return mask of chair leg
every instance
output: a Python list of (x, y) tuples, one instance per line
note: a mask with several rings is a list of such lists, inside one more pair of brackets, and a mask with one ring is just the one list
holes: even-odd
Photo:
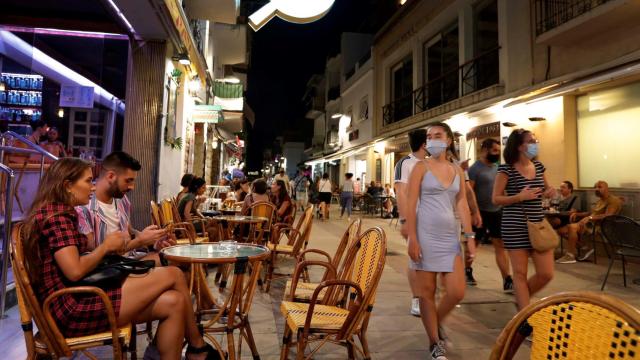
[(597, 264), (597, 252), (596, 235), (597, 233), (595, 225), (594, 224), (594, 228), (592, 238), (592, 244), (594, 252), (593, 253), (593, 260), (594, 264)]
[(627, 287), (626, 274), (626, 260), (624, 256), (622, 256), (622, 261), (623, 279), (623, 283), (625, 288)]
[(287, 360), (291, 343), (292, 333), (288, 326), (287, 326), (285, 321), (285, 328), (283, 338), (283, 345), (281, 349), (281, 351), (280, 360)]
[[(133, 360), (137, 360), (137, 326), (134, 324), (132, 324), (131, 334), (131, 338), (129, 343), (129, 347), (130, 359)], [(147, 329), (149, 329), (148, 326)]]
[(297, 347), (296, 360), (304, 360), (305, 358), (306, 341), (303, 337), (302, 335), (302, 331), (298, 331), (297, 338)]
[(351, 339), (347, 340), (346, 344), (348, 355), (348, 359), (350, 360), (354, 360), (355, 358), (353, 343)]
[(613, 255), (610, 259), (608, 268), (604, 279), (601, 287), (601, 291), (603, 291), (607, 281), (610, 273), (610, 271), (615, 260), (615, 258)]
[(368, 341), (367, 341), (364, 329), (363, 328), (358, 335), (358, 337), (362, 346), (362, 348), (365, 358), (365, 360), (369, 360), (371, 359), (371, 355), (369, 350)]
[(267, 273), (265, 281), (265, 292), (268, 293), (270, 289), (272, 279), (274, 270), (275, 268), (276, 255), (275, 251), (271, 253), (271, 258), (268, 265)]

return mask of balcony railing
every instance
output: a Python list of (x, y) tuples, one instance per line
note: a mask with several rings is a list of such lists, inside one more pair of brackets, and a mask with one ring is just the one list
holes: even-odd
[(535, 0), (536, 34), (539, 35), (555, 28), (581, 15), (586, 13), (599, 6), (612, 0)]
[(499, 83), (499, 46), (498, 46), (466, 62), (455, 69), (447, 72), (438, 77), (431, 80), (408, 95), (395, 100), (383, 107), (383, 122), (384, 126), (400, 121), (406, 118), (441, 105), (473, 92)]

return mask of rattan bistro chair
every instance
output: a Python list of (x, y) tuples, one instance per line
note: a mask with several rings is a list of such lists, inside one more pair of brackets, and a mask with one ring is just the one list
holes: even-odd
[[(347, 347), (349, 359), (354, 359), (356, 349), (366, 360), (371, 358), (366, 337), (366, 331), (375, 299), (376, 290), (384, 268), (386, 253), (386, 235), (380, 228), (373, 228), (366, 231), (349, 249), (346, 261), (353, 263), (349, 280), (341, 279), (323, 281), (314, 291), (310, 303), (283, 301), (280, 308), (286, 323), (280, 360), (287, 359), (290, 347), (294, 344), (293, 339), (295, 335), (297, 348), (296, 360), (310, 359), (327, 341)], [(292, 287), (295, 289), (300, 272), (294, 275)], [(318, 343), (305, 357), (305, 350), (313, 343)], [(361, 348), (355, 343), (355, 336), (360, 340)], [(319, 301), (319, 295), (325, 290), (323, 298)], [(326, 264), (331, 270), (331, 264)]]
[[(349, 269), (353, 264), (348, 264), (343, 256), (346, 250), (351, 249), (352, 244), (356, 242), (360, 236), (361, 218), (353, 220), (343, 235), (334, 255), (333, 258), (326, 252), (318, 249), (308, 249), (302, 252), (298, 255), (296, 268), (301, 267), (295, 271), (299, 272), (305, 272), (303, 278), (304, 282), (298, 282), (294, 293), (291, 292), (291, 288), (292, 280), (287, 281), (284, 296), (286, 300), (301, 302), (309, 302), (312, 296), (319, 283), (309, 281), (309, 276), (304, 263), (307, 259), (307, 255), (314, 254), (318, 254), (324, 256), (339, 280), (349, 280), (350, 274), (348, 274)], [(320, 282), (330, 280), (329, 271), (328, 267)], [(321, 293), (319, 299), (325, 294)]]
[(530, 359), (635, 359), (640, 350), (640, 311), (614, 297), (597, 292), (578, 291), (561, 293), (544, 298), (524, 308), (504, 328), (493, 349), (490, 360), (508, 360), (513, 357), (526, 334), (519, 330), (527, 322), (533, 329), (533, 338)]
[[(246, 211), (245, 215), (248, 215), (256, 217), (263, 217), (267, 219), (267, 222), (256, 224), (254, 229), (255, 233), (250, 238), (248, 233), (248, 238), (261, 245), (264, 239), (270, 239), (273, 224), (276, 217), (276, 208), (273, 203), (266, 201), (260, 201), (252, 204)], [(244, 228), (241, 225), (241, 235)], [(251, 229), (251, 225), (247, 228)]]
[(623, 279), (623, 283), (625, 287), (627, 286), (626, 273), (626, 257), (633, 257), (640, 258), (640, 224), (627, 217), (619, 215), (612, 215), (603, 219), (600, 225), (602, 235), (611, 248), (610, 259), (608, 268), (600, 290), (604, 290), (607, 281), (612, 267), (615, 260), (619, 257), (622, 261)]
[[(23, 224), (19, 223), (14, 226), (12, 237), (11, 258), (17, 289), (18, 302), (28, 359), (34, 359), (46, 357), (58, 358), (72, 356), (72, 351), (80, 351), (91, 359), (97, 359), (88, 349), (101, 346), (113, 346), (113, 359), (124, 359), (123, 350), (131, 349), (131, 358), (135, 359), (135, 336), (132, 336), (132, 326), (118, 327), (115, 313), (108, 295), (102, 290), (96, 287), (68, 287), (54, 292), (45, 299), (44, 304), (40, 303), (32, 287), (25, 265), (21, 231)], [(55, 299), (66, 294), (76, 294), (78, 293), (91, 293), (99, 296), (105, 305), (110, 325), (110, 331), (79, 337), (65, 338), (60, 331), (50, 312), (49, 305)], [(34, 337), (33, 330), (33, 321), (36, 325), (38, 330)]]
[(188, 226), (193, 224), (188, 223), (174, 222), (171, 217), (166, 216), (164, 212), (157, 203), (151, 200), (150, 204), (152, 224), (153, 224), (161, 228), (167, 228), (174, 237), (175, 237), (177, 244), (196, 244), (196, 239), (194, 236), (194, 232), (187, 229)]
[[(183, 220), (174, 201), (166, 199), (161, 202), (161, 211), (160, 213), (166, 226), (171, 224), (175, 228), (183, 228), (189, 231), (195, 243), (205, 242), (209, 242), (209, 237), (207, 231), (205, 230), (207, 225), (207, 220), (200, 218), (194, 218), (189, 222)], [(194, 224), (199, 223), (201, 224), (201, 232), (197, 232)]]
[[(300, 252), (306, 250), (309, 239), (313, 221), (313, 207), (309, 206), (305, 211), (298, 224), (298, 228), (288, 227), (279, 228), (277, 236), (273, 236), (267, 246), (271, 252), (267, 266), (265, 280), (266, 286), (265, 291), (269, 292), (271, 283), (274, 276), (280, 277), (289, 276), (289, 274), (275, 274), (275, 269), (278, 255), (282, 255), (294, 258), (297, 258)], [(286, 239), (286, 243), (282, 242)]]

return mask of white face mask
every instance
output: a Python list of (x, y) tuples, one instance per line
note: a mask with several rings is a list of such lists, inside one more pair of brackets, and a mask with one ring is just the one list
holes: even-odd
[(444, 141), (435, 139), (433, 140), (427, 140), (427, 150), (429, 154), (433, 157), (437, 157), (447, 149), (447, 143)]

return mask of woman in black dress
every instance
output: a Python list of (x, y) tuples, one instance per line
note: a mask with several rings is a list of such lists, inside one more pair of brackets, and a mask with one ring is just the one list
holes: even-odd
[[(493, 192), (493, 203), (503, 206), (502, 233), (504, 248), (508, 251), (512, 266), (516, 300), (519, 310), (529, 304), (531, 296), (540, 290), (552, 279), (554, 270), (553, 250), (542, 252), (534, 250), (529, 239), (527, 224), (527, 216), (530, 221), (538, 222), (543, 220), (541, 199), (543, 195), (552, 196), (555, 191), (549, 184), (546, 177), (544, 164), (534, 159), (538, 154), (538, 141), (530, 131), (522, 129), (516, 129), (510, 135), (504, 150), (504, 157), (505, 163), (499, 166)], [(527, 279), (528, 257), (533, 260), (536, 273)]]

